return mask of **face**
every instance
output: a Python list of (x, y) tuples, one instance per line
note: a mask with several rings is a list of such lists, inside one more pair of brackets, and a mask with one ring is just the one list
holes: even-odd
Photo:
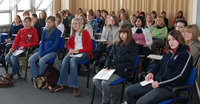
[(116, 13), (116, 16), (119, 17), (120, 16), (119, 13)]
[(43, 19), (44, 17), (44, 12), (41, 11), (39, 15), (41, 16), (39, 17)]
[(122, 9), (120, 12), (121, 14), (124, 13)]
[(182, 15), (181, 11), (179, 14), (178, 12), (178, 16), (181, 17)]
[(54, 15), (55, 19), (55, 22), (58, 22), (59, 20), (59, 18)]
[(164, 18), (167, 16), (165, 15), (167, 14), (163, 13), (160, 15)]
[(84, 20), (82, 16), (79, 16), (79, 20), (80, 19), (82, 24), (84, 24)]
[(78, 11), (79, 14), (83, 12), (82, 11), (80, 8)]
[(63, 14), (61, 13), (60, 12), (61, 18), (63, 18)]
[(93, 18), (93, 16), (89, 13), (87, 11), (87, 19), (89, 20)]
[(111, 16), (107, 16), (107, 20), (109, 23), (110, 19)]
[(136, 16), (140, 16), (140, 14), (138, 13), (136, 13)]
[(155, 14), (153, 13), (151, 14), (153, 18), (155, 18)]
[(20, 21), (21, 20), (17, 17), (19, 16), (15, 16), (14, 21), (15, 23), (19, 23)]
[(151, 17), (149, 16), (148, 15), (146, 19), (149, 23), (151, 21)]
[(140, 16), (144, 17), (143, 13), (142, 15), (141, 13)]
[(124, 42), (127, 38), (127, 32), (121, 32), (120, 35), (120, 37)]
[(162, 24), (162, 20), (159, 18), (158, 17), (157, 21), (156, 21), (159, 26)]
[(109, 21), (112, 26), (116, 25), (115, 24), (115, 19), (111, 17), (110, 16), (110, 21)]
[(26, 19), (23, 24), (25, 28), (30, 28), (31, 24), (31, 22), (27, 19)]
[(130, 18), (131, 22), (131, 23), (135, 23), (136, 17), (132, 17)]
[(107, 14), (105, 13), (103, 13), (103, 17), (106, 19), (107, 18)]
[(183, 33), (185, 28), (184, 23), (180, 22), (179, 21), (176, 25), (176, 30), (181, 31), (179, 32)]
[(185, 38), (188, 42), (189, 41), (192, 39), (193, 34), (191, 32), (187, 31), (185, 34)]
[(97, 14), (100, 15), (100, 13), (101, 12), (97, 11)]
[(36, 19), (33, 15), (31, 18), (33, 23), (36, 23), (37, 19), (37, 17)]
[(54, 22), (49, 19), (46, 21), (46, 24), (47, 28), (50, 28), (54, 26), (56, 24)]
[(168, 39), (169, 45), (171, 48), (172, 49), (176, 50), (178, 47), (179, 43), (175, 38), (170, 35), (168, 35)]
[(72, 26), (74, 30), (78, 31), (80, 28), (80, 23), (79, 25), (78, 21), (74, 20), (72, 22)]
[(28, 14), (24, 14), (23, 17), (25, 17), (30, 16)]
[(137, 27), (141, 27), (142, 25), (142, 21), (139, 19), (137, 19), (136, 23)]
[(124, 20), (125, 18), (122, 14), (120, 17), (121, 20)]

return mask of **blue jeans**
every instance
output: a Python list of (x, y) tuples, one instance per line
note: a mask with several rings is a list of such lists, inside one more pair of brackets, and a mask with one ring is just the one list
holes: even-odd
[(37, 62), (39, 60), (39, 64), (40, 68), (40, 75), (45, 75), (45, 70), (47, 66), (46, 67), (46, 62), (47, 62), (52, 59), (56, 57), (56, 52), (51, 52), (42, 57), (41, 57), (40, 61), (39, 59), (38, 56), (38, 52), (37, 52), (31, 56), (28, 61), (29, 61), (31, 73), (32, 74), (32, 78), (38, 75), (39, 75), (38, 69), (36, 64), (36, 60)]
[(163, 87), (159, 87), (154, 89), (152, 88), (151, 84), (145, 86), (141, 86), (140, 83), (138, 83), (133, 85), (132, 85), (126, 88), (125, 91), (125, 95), (127, 102), (127, 104), (156, 104), (160, 102), (168, 99), (172, 99), (172, 95), (171, 91)]
[[(22, 54), (26, 52), (27, 50), (28, 49), (23, 49), (24, 52), (16, 56), (13, 56), (11, 52), (8, 52), (8, 53), (5, 58), (5, 60), (12, 68), (12, 73), (13, 75), (17, 74), (20, 67), (18, 64), (18, 60), (17, 60), (20, 56)], [(19, 47), (17, 47), (16, 49), (17, 51)]]
[(77, 64), (82, 61), (88, 59), (88, 55), (85, 53), (80, 53), (83, 55), (80, 57), (70, 57), (70, 55), (66, 55), (63, 60), (62, 63), (60, 74), (60, 76), (57, 84), (63, 86), (67, 85), (68, 73), (68, 69), (70, 65), (70, 76), (69, 87), (78, 87), (78, 69)]

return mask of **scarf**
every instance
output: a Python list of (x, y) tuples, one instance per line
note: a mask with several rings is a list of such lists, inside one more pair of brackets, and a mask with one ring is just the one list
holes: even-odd
[(53, 27), (49, 28), (47, 28), (48, 34), (48, 38), (52, 32), (56, 29), (56, 28), (55, 24)]

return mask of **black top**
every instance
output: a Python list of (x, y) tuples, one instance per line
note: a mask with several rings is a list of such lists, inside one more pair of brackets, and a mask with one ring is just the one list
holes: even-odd
[(138, 34), (143, 33), (141, 29), (137, 29), (136, 32)]
[(45, 19), (46, 21), (46, 18), (42, 18), (44, 19), (39, 19), (40, 23), (41, 26), (44, 27), (45, 27), (46, 23)]
[(123, 78), (124, 76), (125, 78), (124, 72), (125, 68), (131, 67), (133, 66), (138, 54), (138, 48), (136, 44), (134, 43), (130, 43), (130, 44), (126, 46), (125, 43), (124, 44), (116, 46), (116, 44), (113, 44), (113, 46), (111, 51), (108, 57), (104, 66), (104, 68), (115, 69), (116, 69), (114, 73)]
[(68, 21), (65, 19), (63, 19), (62, 23), (63, 23), (66, 30), (66, 33), (69, 33), (70, 29), (68, 25)]
[(168, 26), (168, 19), (166, 18), (164, 18), (164, 21), (167, 28)]

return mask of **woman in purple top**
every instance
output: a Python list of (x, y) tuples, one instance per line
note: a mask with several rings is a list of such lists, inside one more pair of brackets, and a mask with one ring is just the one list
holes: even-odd
[(151, 34), (149, 30), (145, 25), (146, 24), (144, 18), (140, 16), (139, 15), (136, 19), (136, 27), (135, 25), (132, 29), (133, 37), (137, 44), (139, 48), (139, 54), (144, 54), (145, 56), (145, 58), (142, 64), (142, 70), (145, 71), (146, 71), (146, 67), (147, 68), (150, 61), (151, 60), (146, 58), (151, 52), (150, 48), (149, 48), (151, 45), (153, 41), (152, 40)]

